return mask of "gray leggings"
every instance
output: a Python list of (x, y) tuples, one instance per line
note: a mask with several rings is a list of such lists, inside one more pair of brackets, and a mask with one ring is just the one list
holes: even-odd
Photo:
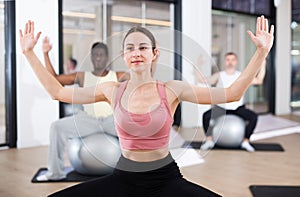
[(64, 159), (66, 147), (69, 139), (76, 137), (82, 137), (90, 135), (98, 132), (101, 133), (107, 133), (111, 135), (117, 136), (114, 124), (114, 120), (112, 115), (108, 117), (102, 118), (96, 118), (92, 116), (88, 115), (85, 112), (81, 111), (74, 115), (62, 118), (56, 121), (51, 124), (50, 133), (50, 142), (48, 152), (48, 163), (47, 165), (48, 171), (46, 175), (48, 179), (59, 179), (67, 177), (64, 171)]

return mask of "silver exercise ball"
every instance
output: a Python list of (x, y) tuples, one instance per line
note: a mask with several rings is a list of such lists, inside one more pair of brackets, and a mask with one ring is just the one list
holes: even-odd
[(212, 133), (213, 141), (219, 146), (231, 148), (238, 147), (241, 145), (243, 139), (244, 139), (246, 123), (243, 119), (235, 115), (227, 114), (229, 115), (223, 115), (215, 120), (214, 122), (213, 129)]
[(81, 138), (76, 138), (70, 139), (68, 152), (68, 156), (71, 164), (74, 169), (78, 172), (82, 174), (89, 175), (101, 175), (106, 174), (112, 172), (112, 171), (121, 155), (121, 151), (118, 140), (117, 138), (103, 133), (97, 133)]

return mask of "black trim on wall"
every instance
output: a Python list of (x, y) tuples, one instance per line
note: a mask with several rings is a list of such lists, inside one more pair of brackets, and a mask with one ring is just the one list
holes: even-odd
[(17, 118), (16, 95), (16, 44), (15, 39), (16, 41), (15, 18), (15, 1), (4, 1), (5, 9), (5, 14), (4, 18), (5, 24), (5, 105), (6, 127), (6, 142), (9, 147), (12, 148), (16, 147), (17, 143)]
[[(150, 1), (162, 2), (167, 3), (174, 3), (175, 4), (179, 2), (180, 1), (182, 0), (147, 0)], [(143, 1), (145, 0), (141, 0)]]
[[(181, 58), (182, 50), (182, 33), (181, 35), (182, 29), (182, 0), (177, 0), (175, 4), (174, 2), (174, 27), (175, 31), (174, 38), (174, 52), (175, 50), (174, 57), (174, 79), (179, 80), (183, 79), (182, 78), (182, 56)], [(179, 104), (175, 112), (174, 117), (174, 121), (173, 125), (180, 126), (181, 124), (181, 104)]]
[[(58, 61), (59, 65), (59, 74), (62, 74), (63, 72), (63, 56), (64, 58), (63, 53), (63, 17), (62, 13), (63, 9), (63, 0), (59, 0), (58, 3), (58, 49), (59, 57)], [(64, 104), (63, 102), (59, 102), (59, 118), (61, 118), (65, 116), (64, 108)]]
[[(274, 35), (274, 40), (272, 48), (269, 54), (268, 63), (269, 61), (268, 70), (269, 68), (268, 76), (269, 80), (268, 82), (269, 86), (267, 90), (269, 90), (269, 99), (268, 97), (269, 103), (269, 112), (273, 114), (275, 114), (276, 88), (276, 63), (275, 59), (276, 49), (276, 32)], [(274, 5), (273, 1), (270, 1), (270, 9), (271, 15), (269, 19), (269, 24), (273, 24), (275, 27), (275, 33), (276, 31), (276, 26), (277, 28), (276, 21), (276, 8)]]

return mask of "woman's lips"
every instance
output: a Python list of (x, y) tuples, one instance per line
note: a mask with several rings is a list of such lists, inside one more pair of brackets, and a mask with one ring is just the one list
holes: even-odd
[(139, 64), (143, 62), (140, 60), (135, 60), (130, 63), (135, 64)]

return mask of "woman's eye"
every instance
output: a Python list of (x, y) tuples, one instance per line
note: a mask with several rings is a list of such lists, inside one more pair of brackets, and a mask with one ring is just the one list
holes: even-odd
[(129, 51), (133, 51), (134, 49), (134, 47), (127, 47), (126, 50)]
[(142, 46), (144, 47), (140, 47), (139, 50), (144, 51), (142, 50), (146, 50), (150, 47)]

